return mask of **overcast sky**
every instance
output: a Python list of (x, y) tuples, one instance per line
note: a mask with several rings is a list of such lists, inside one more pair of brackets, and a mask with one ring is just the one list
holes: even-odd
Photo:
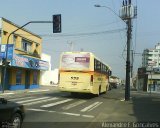
[[(62, 14), (62, 33), (56, 34), (52, 34), (52, 24), (31, 24), (26, 27), (29, 30), (39, 35), (43, 38), (43, 52), (51, 55), (52, 59), (52, 69), (59, 67), (59, 61), (60, 53), (64, 51), (70, 51), (70, 43), (73, 42), (73, 51), (79, 51), (83, 49), (83, 51), (93, 52), (96, 56), (106, 63), (112, 68), (113, 74), (121, 78), (125, 78), (126, 52), (126, 24), (117, 16), (115, 14), (119, 15), (119, 10), (122, 5), (122, 0), (13, 0), (15, 1), (7, 0), (1, 0), (0, 17), (3, 17), (11, 21), (20, 26), (30, 21), (37, 21), (41, 20), (46, 21), (51, 21), (54, 14)], [(138, 7), (138, 14), (137, 19), (133, 19), (132, 45), (132, 49), (135, 50), (135, 53), (142, 53), (144, 49), (149, 48), (154, 48), (156, 44), (160, 41), (160, 18), (159, 14), (160, 10), (159, 6), (160, 4), (160, 0), (132, 0), (133, 4)], [(134, 72), (137, 73), (137, 68), (141, 66), (141, 61), (142, 57), (136, 54), (134, 58)], [(106, 8), (98, 8), (94, 7), (95, 4), (99, 4), (110, 8), (114, 11), (112, 11)]]

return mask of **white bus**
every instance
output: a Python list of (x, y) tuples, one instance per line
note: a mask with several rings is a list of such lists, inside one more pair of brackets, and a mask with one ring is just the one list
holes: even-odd
[(60, 58), (59, 77), (59, 89), (62, 91), (71, 92), (71, 94), (82, 93), (89, 93), (99, 95), (100, 93), (107, 92), (107, 91), (109, 88), (109, 76), (111, 75), (111, 71), (110, 67), (102, 62), (97, 58), (96, 58), (94, 54), (89, 52), (66, 52), (62, 53)]

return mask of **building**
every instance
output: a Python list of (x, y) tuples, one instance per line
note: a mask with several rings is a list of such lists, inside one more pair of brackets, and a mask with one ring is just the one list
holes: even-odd
[[(28, 89), (37, 88), (39, 87), (40, 71), (43, 70), (48, 70), (49, 66), (47, 61), (45, 61), (41, 60), (42, 42), (42, 38), (39, 36), (25, 29), (24, 28), (20, 29), (10, 36), (9, 39), (8, 46), (7, 43), (8, 37), (10, 33), (21, 27), (4, 18), (0, 18), (0, 75), (1, 79), (0, 84), (1, 89), (8, 90), (15, 90)], [(5, 80), (3, 78), (4, 74), (3, 70), (4, 68), (3, 61), (6, 57), (6, 49), (8, 49), (7, 56), (7, 61), (9, 64), (7, 67), (6, 73)]]
[(59, 74), (59, 69), (57, 69), (51, 70), (51, 56), (47, 54), (42, 53), (41, 59), (45, 61), (49, 62), (49, 69), (45, 71), (41, 71), (40, 80), (40, 85), (46, 86), (45, 85), (49, 86), (47, 85), (51, 86), (49, 85), (53, 86), (54, 85), (55, 86), (56, 85), (57, 87)]
[(150, 49), (146, 49), (143, 51), (142, 58), (142, 67), (138, 69), (138, 85), (137, 89), (150, 92), (152, 91), (153, 92), (160, 92), (160, 43), (159, 43), (154, 47), (156, 48)]
[(152, 66), (154, 68), (158, 68), (160, 65), (160, 43), (158, 43), (155, 47), (154, 49), (146, 49), (143, 51), (142, 60), (142, 67), (148, 67)]

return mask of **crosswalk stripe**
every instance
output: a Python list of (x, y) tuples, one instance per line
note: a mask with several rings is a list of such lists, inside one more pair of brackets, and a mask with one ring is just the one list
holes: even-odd
[(28, 105), (32, 105), (40, 103), (42, 103), (50, 101), (60, 99), (56, 97), (53, 97), (55, 98), (41, 100), (40, 101), (32, 102), (24, 104), (22, 104), (27, 106)]
[(82, 101), (78, 101), (63, 107), (62, 108), (63, 110), (67, 110), (71, 108), (75, 107), (87, 101), (83, 100), (80, 100)]
[(34, 97), (24, 97), (22, 98), (10, 99), (8, 100), (11, 101), (15, 101), (18, 100), (16, 101), (20, 100), (29, 99)]
[(74, 99), (67, 99), (65, 100), (59, 101), (57, 102), (44, 105), (40, 106), (43, 107), (50, 107), (58, 105), (64, 103), (68, 102)]
[(44, 97), (40, 98), (33, 99), (21, 101), (15, 102), (18, 103), (26, 103), (27, 102), (40, 100), (44, 99), (48, 99), (50, 97)]
[(81, 112), (83, 112), (90, 111), (99, 106), (99, 105), (103, 103), (104, 102), (94, 102), (94, 103), (82, 109)]
[(32, 90), (28, 92), (45, 92), (50, 90), (48, 89), (44, 90)]
[(81, 116), (87, 118), (94, 118), (94, 116), (92, 115), (82, 115), (78, 113), (73, 113), (63, 112), (53, 111), (49, 110), (39, 109), (30, 108), (26, 110), (38, 112), (42, 112), (55, 113), (67, 115), (74, 116), (78, 116), (76, 117), (80, 116), (79, 117)]

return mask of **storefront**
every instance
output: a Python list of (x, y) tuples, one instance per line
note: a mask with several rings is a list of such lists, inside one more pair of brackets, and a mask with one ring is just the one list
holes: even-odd
[[(40, 77), (40, 71), (43, 70), (48, 70), (49, 67), (48, 62), (41, 60), (33, 58), (20, 55), (15, 54), (14, 53), (13, 58), (10, 63), (10, 66), (8, 66), (6, 74), (6, 76), (4, 90), (17, 90), (30, 89), (37, 88), (39, 87)], [(3, 76), (3, 72), (2, 72), (1, 76)]]
[[(0, 90), (4, 89), (7, 90), (15, 90), (24, 89), (37, 88), (39, 87), (40, 75), (40, 71), (43, 70), (48, 70), (49, 66), (48, 62), (44, 61), (41, 60), (42, 48), (42, 38), (38, 35), (37, 35), (18, 25), (2, 17), (0, 17)], [(6, 72), (3, 70), (6, 69)]]
[(140, 90), (146, 91), (149, 92), (160, 92), (160, 72), (159, 72), (160, 70), (156, 71), (155, 69), (149, 70), (145, 68), (139, 68), (138, 71), (138, 84), (137, 89)]
[(160, 74), (149, 74), (148, 77), (148, 85), (147, 83), (148, 87), (147, 85), (147, 91), (150, 92), (159, 92), (160, 94)]

